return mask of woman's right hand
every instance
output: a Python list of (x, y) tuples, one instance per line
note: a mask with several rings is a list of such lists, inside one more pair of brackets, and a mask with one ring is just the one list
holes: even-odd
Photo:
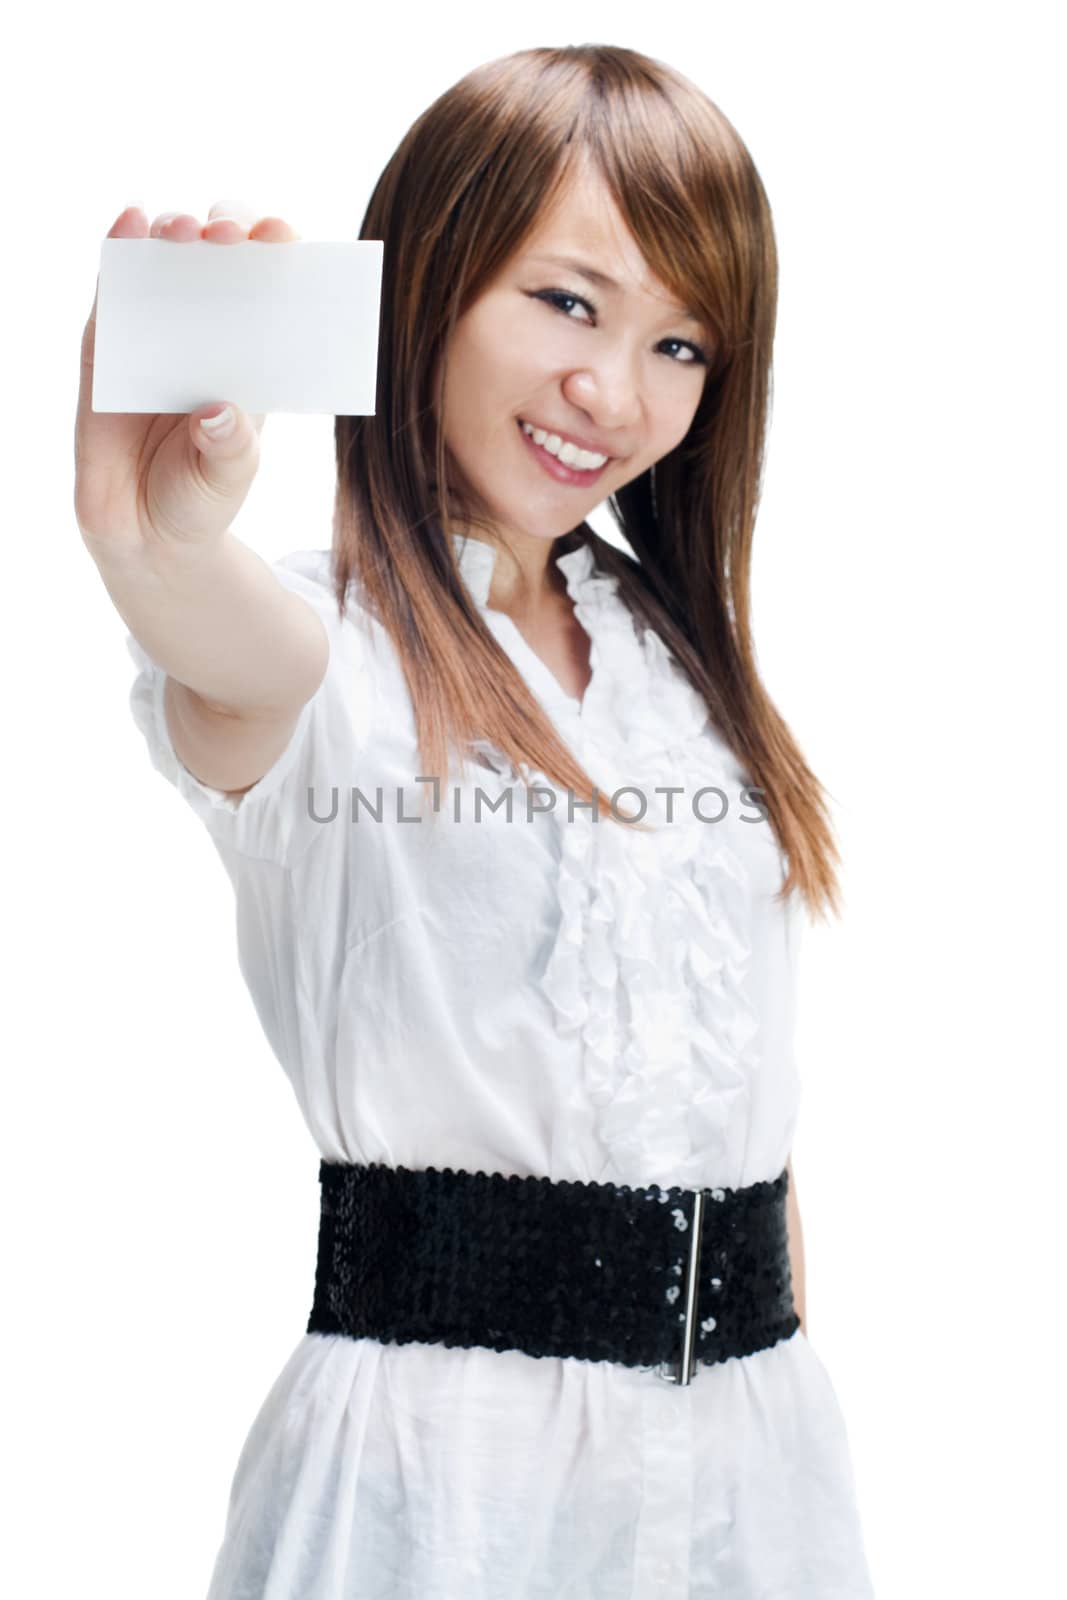
[[(80, 386), (75, 431), (75, 514), (89, 550), (120, 554), (160, 545), (203, 545), (217, 539), (231, 526), (252, 484), (259, 466), (259, 438), (264, 416), (251, 416), (229, 401), (236, 423), (227, 438), (211, 439), (201, 422), (224, 410), (226, 402), (208, 403), (189, 414), (94, 413), (92, 399), (97, 293), (82, 337)], [(246, 242), (286, 243), (300, 236), (277, 216), (257, 219), (249, 209), (220, 202), (212, 207), (203, 226), (192, 214), (163, 213), (149, 227), (146, 214), (136, 206), (125, 209), (110, 228), (108, 238), (160, 238), (176, 245), (200, 239), (221, 245)]]

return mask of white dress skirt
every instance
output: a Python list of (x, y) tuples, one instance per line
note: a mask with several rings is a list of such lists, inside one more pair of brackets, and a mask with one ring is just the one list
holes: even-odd
[[(801, 1095), (792, 1042), (798, 905), (775, 901), (785, 862), (705, 708), (657, 636), (640, 631), (588, 544), (556, 558), (591, 644), (592, 677), (581, 702), (568, 695), (508, 617), (487, 607), (495, 550), (456, 538), (461, 574), (488, 626), (603, 792), (631, 785), (618, 809), (646, 802), (649, 834), (569, 806), (567, 793), (536, 775), (556, 801), (530, 813), (521, 779), (491, 746), (425, 810), (410, 695), (388, 634), (355, 598), (338, 617), (329, 550), (297, 551), (274, 563), (278, 578), (320, 612), (331, 642), (329, 669), (276, 764), (238, 801), (200, 782), (176, 758), (163, 713), (164, 671), (127, 635), (138, 671), (129, 701), (154, 763), (204, 821), (235, 889), (239, 968), (320, 1156), (332, 1161), (640, 1185), (740, 1188), (781, 1174), (790, 1155)], [(293, 1306), (294, 1348), (252, 1422), (237, 1464), (207, 1600), (711, 1600), (868, 1600), (872, 1595), (844, 1420), (828, 1372), (801, 1329), (767, 1350), (707, 1366), (685, 1387), (615, 1363), (306, 1333), (315, 1260), (309, 1240), (309, 1302)]]

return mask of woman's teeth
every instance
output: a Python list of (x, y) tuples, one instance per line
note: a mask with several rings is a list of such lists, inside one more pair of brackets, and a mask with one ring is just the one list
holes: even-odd
[(524, 432), (533, 438), (536, 443), (565, 464), (579, 470), (594, 470), (604, 465), (609, 458), (605, 455), (580, 449), (569, 442), (563, 443), (557, 434), (550, 434), (524, 421), (521, 425)]

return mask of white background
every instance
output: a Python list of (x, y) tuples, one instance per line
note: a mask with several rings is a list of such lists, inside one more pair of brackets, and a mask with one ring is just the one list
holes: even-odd
[[(19, 1600), (86, 1593), (187, 1600), (206, 1591), (238, 1451), (260, 1402), (307, 1323), (318, 1212), (317, 1155), (236, 970), (231, 890), (205, 830), (152, 767), (129, 714), (125, 630), (80, 540), (71, 504), (78, 351), (105, 233), (126, 203), (197, 213), (233, 197), (289, 219), (304, 238), (354, 239), (374, 181), (416, 114), (474, 64), (525, 46), (600, 41), (632, 46), (679, 66), (717, 102), (747, 142), (772, 200), (782, 286), (770, 455), (755, 547), (755, 636), (767, 685), (832, 798), (844, 858), (845, 918), (806, 935), (797, 1054), (806, 1088), (793, 1160), (805, 1232), (809, 1337), (831, 1372), (848, 1425), (869, 1552), (880, 1600), (1051, 1594), (1062, 1580), (1062, 1186), (1064, 886), (1062, 835), (1063, 315), (1061, 65), (1038, 6), (571, 4), (558, 8), (110, 5), (20, 15), (6, 30), (3, 462), (9, 1044), (2, 1154), (5, 1281), (4, 1525), (0, 1589)], [(262, 468), (235, 530), (266, 557), (331, 543), (333, 418), (273, 415), (264, 428)]]

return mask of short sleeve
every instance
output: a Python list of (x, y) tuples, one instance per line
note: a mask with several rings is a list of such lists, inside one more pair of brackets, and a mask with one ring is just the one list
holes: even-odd
[(130, 711), (146, 742), (153, 766), (175, 787), (202, 820), (219, 848), (284, 865), (290, 864), (313, 835), (309, 822), (308, 791), (317, 784), (355, 781), (355, 762), (369, 739), (372, 702), (366, 658), (365, 618), (352, 601), (340, 617), (332, 585), (332, 559), (329, 551), (297, 551), (277, 559), (271, 568), (286, 587), (303, 596), (322, 617), (331, 647), (327, 670), (315, 694), (303, 707), (288, 744), (265, 774), (245, 793), (235, 798), (198, 780), (181, 762), (171, 742), (164, 704), (165, 671), (128, 632), (126, 647), (138, 670), (129, 694)]

